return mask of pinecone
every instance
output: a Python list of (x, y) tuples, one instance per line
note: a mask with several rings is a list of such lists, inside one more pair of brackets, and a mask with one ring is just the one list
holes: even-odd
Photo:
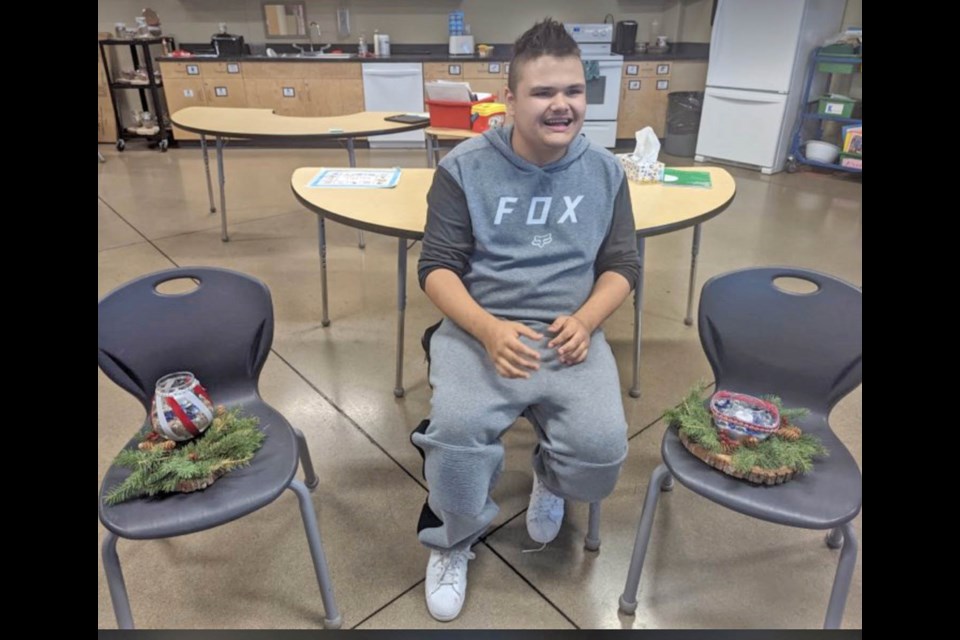
[(753, 449), (760, 445), (760, 440), (753, 436), (748, 436), (743, 439), (740, 443), (748, 448)]
[(798, 427), (792, 426), (782, 426), (774, 433), (783, 440), (790, 442), (795, 442), (801, 437), (802, 431)]
[(223, 405), (217, 405), (215, 410), (216, 416), (222, 416), (226, 415), (227, 411), (226, 407)]
[(721, 447), (721, 451), (725, 454), (731, 454), (739, 448), (741, 443), (735, 440), (724, 433), (719, 433), (719, 439)]
[(142, 451), (149, 451), (153, 449), (155, 445), (153, 441), (149, 440), (138, 443), (138, 449)]

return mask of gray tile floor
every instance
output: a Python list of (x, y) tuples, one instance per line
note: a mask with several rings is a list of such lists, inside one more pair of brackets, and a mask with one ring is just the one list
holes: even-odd
[[(427, 556), (413, 533), (426, 490), (419, 476), (420, 461), (406, 437), (429, 409), (429, 389), (419, 347), (419, 332), (439, 317), (410, 274), (405, 373), (407, 396), (398, 400), (392, 395), (395, 329), (395, 240), (367, 233), (367, 250), (358, 250), (356, 231), (328, 222), (332, 326), (321, 328), (315, 217), (294, 201), (288, 178), (297, 166), (344, 166), (343, 150), (227, 148), (231, 243), (219, 242), (219, 217), (209, 214), (199, 149), (186, 147), (163, 154), (133, 144), (122, 154), (103, 146), (106, 163), (98, 164), (98, 297), (140, 274), (180, 265), (215, 265), (243, 271), (264, 280), (273, 293), (277, 323), (272, 355), (262, 375), (263, 396), (306, 433), (322, 483), (314, 498), (345, 628), (813, 628), (821, 626), (838, 554), (824, 547), (821, 532), (782, 528), (738, 516), (679, 488), (661, 501), (642, 582), (637, 616), (623, 616), (616, 611), (648, 476), (658, 462), (663, 410), (680, 398), (692, 383), (711, 376), (694, 328), (683, 325), (691, 235), (689, 230), (648, 240), (640, 400), (628, 397), (632, 312), (627, 304), (608, 321), (605, 331), (617, 355), (631, 435), (631, 451), (616, 491), (603, 505), (601, 552), (583, 551), (587, 506), (571, 504), (561, 536), (542, 553), (520, 553), (535, 544), (526, 537), (523, 515), (531, 482), (532, 429), (522, 421), (508, 433), (506, 470), (495, 492), (502, 512), (470, 566), (469, 595), (461, 617), (448, 624), (434, 623), (424, 607), (422, 579)], [(290, 493), (258, 513), (216, 530), (170, 540), (118, 544), (136, 623), (142, 628), (307, 628), (321, 625), (321, 606), (294, 498)], [(817, 269), (862, 284), (862, 184), (858, 179), (807, 172), (769, 176), (732, 168), (739, 192), (728, 210), (704, 226), (698, 285), (714, 274), (752, 265), (789, 264)], [(98, 487), (111, 459), (143, 418), (138, 404), (98, 372)], [(859, 387), (834, 410), (833, 425), (862, 467), (862, 391)], [(359, 150), (359, 166), (425, 166), (422, 151)], [(862, 628), (862, 514), (855, 522), (861, 549), (842, 625)], [(98, 547), (98, 628), (116, 626)]]

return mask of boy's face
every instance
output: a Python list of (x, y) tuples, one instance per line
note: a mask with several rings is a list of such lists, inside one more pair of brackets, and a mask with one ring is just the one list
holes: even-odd
[(516, 92), (506, 89), (508, 111), (514, 118), (514, 128), (512, 142), (515, 152), (527, 160), (541, 166), (560, 159), (565, 155), (567, 148), (581, 130), (586, 109), (585, 78), (581, 60), (577, 56), (557, 57), (546, 55), (524, 62), (518, 72)]

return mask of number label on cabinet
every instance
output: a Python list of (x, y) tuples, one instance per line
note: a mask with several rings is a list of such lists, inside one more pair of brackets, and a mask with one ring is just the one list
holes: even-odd
[(187, 98), (191, 98), (195, 97), (195, 93), (193, 89), (188, 88), (183, 90), (183, 96)]
[(200, 73), (198, 65), (193, 64), (189, 64), (185, 67), (187, 75), (199, 75)]
[(669, 89), (669, 81), (664, 79), (662, 80), (657, 80), (656, 87), (657, 91), (663, 91)]
[(499, 74), (501, 69), (500, 63), (488, 63), (488, 73), (495, 74)]
[(668, 75), (670, 72), (670, 64), (659, 64), (656, 68), (656, 75)]
[(236, 74), (240, 73), (240, 65), (237, 63), (228, 63), (226, 69), (227, 69), (227, 73), (232, 74)]
[(449, 64), (448, 67), (448, 75), (454, 75), (459, 76), (462, 72), (461, 65), (457, 64)]
[(293, 98), (296, 96), (295, 87), (282, 87), (282, 93), (283, 97), (289, 98)]
[(634, 91), (635, 90), (640, 90), (641, 86), (641, 80), (628, 80), (628, 90)]
[(628, 64), (625, 68), (625, 75), (634, 76), (638, 75), (639, 71), (638, 65), (632, 64)]
[(228, 90), (226, 86), (215, 86), (214, 91), (215, 89), (215, 97), (228, 97)]

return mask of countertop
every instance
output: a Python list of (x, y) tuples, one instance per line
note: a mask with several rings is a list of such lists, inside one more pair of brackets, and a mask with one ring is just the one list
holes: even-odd
[[(415, 62), (426, 63), (435, 62), (464, 63), (481, 62), (509, 62), (512, 56), (512, 44), (495, 44), (492, 53), (487, 58), (476, 55), (451, 55), (444, 44), (410, 45), (393, 44), (390, 56), (353, 57), (349, 58), (299, 57), (295, 55), (296, 51), (290, 44), (269, 44), (280, 55), (273, 57), (261, 53), (238, 56), (216, 56), (202, 51), (209, 48), (208, 44), (181, 44), (185, 49), (197, 52), (191, 57), (160, 56), (157, 60), (175, 62), (264, 62), (307, 62), (311, 61), (334, 62), (375, 62)], [(624, 55), (624, 61), (666, 61), (675, 60), (708, 61), (709, 43), (673, 43), (666, 53), (643, 53)], [(333, 45), (329, 50), (355, 54), (357, 50), (356, 45)], [(256, 51), (262, 50), (263, 46), (254, 46)]]

